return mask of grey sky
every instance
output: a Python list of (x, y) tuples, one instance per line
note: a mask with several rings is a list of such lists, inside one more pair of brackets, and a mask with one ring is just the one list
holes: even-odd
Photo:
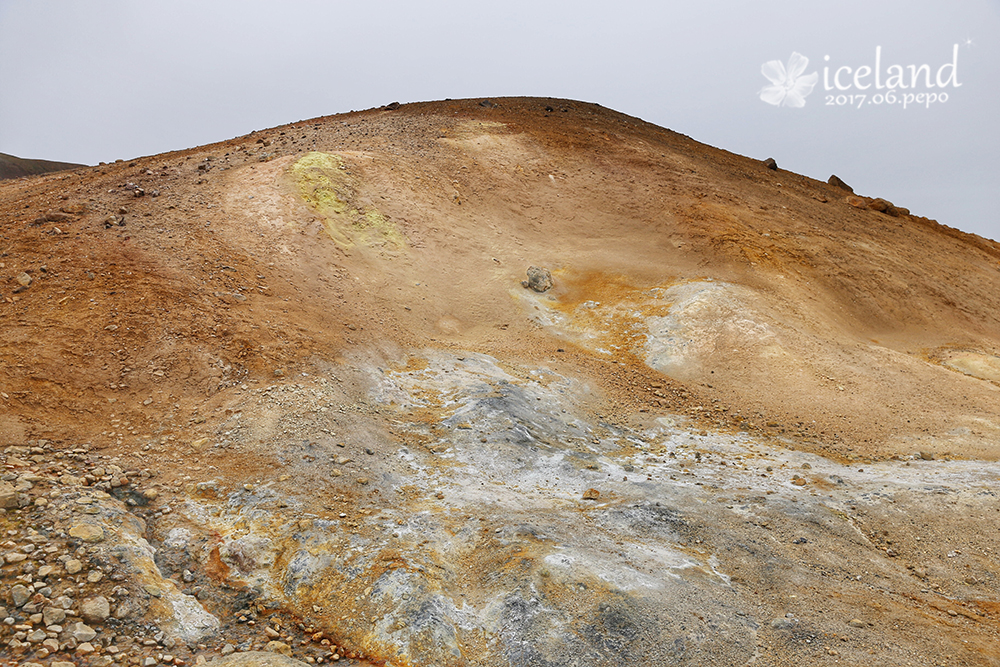
[[(775, 157), (779, 166), (824, 180), (835, 172), (862, 194), (881, 197), (952, 226), (1000, 240), (1000, 218), (994, 203), (1000, 180), (1000, 131), (995, 120), (1000, 106), (1000, 1), (797, 2), (782, 0), (748, 2), (510, 2), (489, 4), (452, 1), (321, 2), (317, 0), (128, 2), (124, 0), (0, 0), (0, 153), (92, 164), (205, 144), (292, 121), (390, 103), (481, 96), (530, 95), (564, 97), (595, 102), (675, 130), (712, 145), (756, 158)], [(952, 59), (953, 44), (959, 44), (957, 87), (947, 86), (948, 101), (926, 106), (873, 104), (874, 86), (866, 90), (866, 101), (838, 106), (836, 94), (861, 94), (860, 90), (824, 90), (823, 67), (874, 68), (876, 47), (881, 47), (881, 77), (890, 65), (928, 65), (933, 74)], [(810, 58), (804, 74), (819, 72), (819, 82), (802, 108), (770, 106), (757, 96), (769, 82), (760, 70), (766, 60), (787, 62), (793, 50)]]

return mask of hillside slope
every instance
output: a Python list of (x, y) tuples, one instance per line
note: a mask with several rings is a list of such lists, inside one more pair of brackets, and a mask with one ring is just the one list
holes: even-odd
[[(920, 219), (853, 208), (843, 190), (698, 144), (683, 136), (589, 105), (512, 100), (494, 108), (455, 102), (360, 113), (282, 128), (208, 147), (19, 184), (3, 190), (9, 300), (19, 271), (34, 275), (34, 285), (5, 308), (14, 330), (4, 343), (8, 392), (33, 391), (51, 382), (49, 406), (29, 401), (23, 408), (41, 424), (34, 435), (53, 437), (61, 426), (46, 410), (91, 413), (100, 422), (122, 379), (138, 394), (156, 388), (187, 394), (207, 372), (198, 365), (210, 357), (262, 373), (285, 363), (303, 364), (316, 349), (345, 346), (343, 320), (357, 320), (365, 330), (349, 334), (356, 344), (377, 340), (418, 347), (434, 339), (473, 348), (500, 346), (521, 357), (549, 356), (562, 340), (572, 343), (568, 358), (603, 358), (577, 329), (599, 328), (595, 340), (618, 341), (625, 370), (647, 374), (658, 367), (709, 403), (757, 428), (808, 436), (811, 446), (841, 455), (880, 456), (919, 448), (995, 458), (998, 451), (982, 449), (995, 436), (1000, 260), (997, 244)], [(531, 263), (555, 270), (557, 287), (534, 305), (517, 286)], [(155, 381), (140, 369), (157, 364), (164, 345), (179, 346), (181, 371)], [(67, 202), (87, 208), (55, 236), (44, 215), (61, 212)], [(109, 354), (125, 344), (131, 361), (108, 364)], [(684, 315), (680, 330), (662, 319), (669, 308)], [(236, 304), (215, 295), (236, 290), (247, 298)], [(532, 318), (563, 322), (541, 331)], [(94, 291), (106, 297), (91, 303), (81, 295)], [(186, 359), (197, 342), (203, 360)], [(645, 298), (651, 289), (665, 290), (657, 301)], [(30, 372), (14, 368), (32, 358)], [(270, 320), (295, 326), (264, 326)]]
[[(839, 188), (723, 151), (597, 105), (561, 100), (515, 98), (408, 104), (301, 122), (198, 148), (0, 185), (1, 432), (11, 483), (28, 482), (6, 516), (14, 541), (27, 538), (24, 517), (99, 562), (144, 537), (159, 550), (128, 584), (145, 606), (122, 614), (123, 622), (156, 623), (189, 654), (218, 651), (230, 637), (246, 648), (265, 644), (238, 616), (283, 619), (308, 656), (330, 658), (297, 622), (384, 664), (784, 664), (841, 655), (858, 665), (876, 652), (882, 665), (953, 654), (971, 665), (996, 660), (998, 562), (982, 536), (997, 528), (994, 486), (1000, 471), (1000, 245)], [(65, 536), (76, 516), (31, 496), (87, 503), (108, 537), (94, 547)], [(521, 286), (530, 265), (551, 270), (554, 287), (542, 293)], [(176, 605), (141, 592), (151, 585), (176, 597)], [(120, 527), (123, 512), (147, 522), (133, 530)]]
[(0, 153), (0, 180), (18, 178), (25, 176), (38, 175), (51, 172), (69, 170), (84, 166), (78, 164), (19, 158), (14, 156)]

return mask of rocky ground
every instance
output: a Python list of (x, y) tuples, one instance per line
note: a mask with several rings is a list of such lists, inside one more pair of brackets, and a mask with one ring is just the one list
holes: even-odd
[(4, 624), (0, 634), (8, 656), (24, 656), (19, 664), (88, 665), (136, 664), (145, 666), (203, 664), (208, 656), (260, 649), (298, 656), (311, 664), (345, 660), (347, 665), (360, 656), (275, 606), (268, 606), (252, 595), (212, 579), (210, 567), (174, 570), (186, 563), (168, 548), (153, 549), (146, 539), (149, 524), (171, 513), (170, 503), (150, 507), (161, 494), (150, 470), (127, 470), (84, 447), (58, 453), (44, 440), (40, 446), (8, 448), (5, 452), (8, 471), (0, 485), (0, 504), (7, 510), (2, 518), (4, 587), (9, 591), (9, 605), (0, 609)]
[(0, 185), (0, 359), (0, 531), (0, 664), (76, 665), (265, 664), (279, 656), (307, 664), (444, 665), (794, 664), (985, 665), (997, 662), (997, 527), (1000, 248), (884, 202), (711, 148), (594, 105), (556, 100), (512, 99), (403, 105), (303, 122), (196, 149)]

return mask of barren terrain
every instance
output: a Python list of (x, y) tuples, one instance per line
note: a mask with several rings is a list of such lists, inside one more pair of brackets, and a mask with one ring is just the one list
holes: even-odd
[(0, 153), (0, 180), (43, 174), (50, 172), (76, 169), (85, 166), (80, 164), (48, 161), (47, 160), (27, 159)]
[[(0, 661), (48, 664), (193, 664), (219, 655), (265, 648), (309, 661), (396, 665), (573, 665), (996, 664), (1000, 564), (993, 549), (1000, 509), (994, 490), (1000, 475), (1000, 245), (917, 216), (895, 205), (731, 154), (600, 106), (564, 100), (514, 98), (397, 105), (296, 123), (200, 148), (0, 184), (0, 439), (4, 461), (3, 513)], [(541, 293), (521, 286), (530, 266), (550, 269), (554, 287)]]

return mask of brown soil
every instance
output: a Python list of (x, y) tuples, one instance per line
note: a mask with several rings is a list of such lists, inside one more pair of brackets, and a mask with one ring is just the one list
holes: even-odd
[[(767, 620), (811, 605), (815, 629), (846, 654), (847, 638), (832, 633), (855, 615), (883, 619), (855, 645), (854, 652), (909, 648), (896, 665), (968, 620), (941, 655), (968, 654), (967, 665), (995, 659), (995, 616), (996, 563), (981, 539), (995, 527), (993, 494), (980, 491), (952, 516), (936, 510), (952, 500), (911, 479), (899, 506), (858, 472), (846, 488), (827, 472), (778, 484), (792, 462), (747, 450), (732, 464), (703, 461), (696, 434), (745, 431), (773, 446), (810, 451), (841, 462), (910, 457), (1000, 459), (1000, 245), (897, 210), (875, 211), (866, 199), (588, 103), (519, 98), (414, 104), (309, 120), (194, 149), (4, 183), (0, 193), (0, 445), (35, 445), (38, 466), (50, 465), (48, 451), (72, 449), (142, 471), (160, 498), (139, 511), (154, 543), (172, 526), (166, 499), (222, 504), (223, 493), (196, 485), (211, 478), (249, 504), (272, 483), (304, 510), (274, 500), (272, 526), (256, 527), (295, 554), (301, 535), (287, 529), (308, 514), (342, 526), (327, 536), (346, 552), (354, 535), (374, 540), (389, 519), (401, 526), (431, 516), (456, 535), (478, 529), (482, 548), (457, 556), (470, 597), (492, 594), (495, 576), (516, 584), (532, 548), (502, 540), (506, 516), (466, 514), (456, 485), (446, 495), (409, 480), (396, 450), (428, 448), (427, 468), (458, 465), (433, 448), (449, 438), (441, 395), (413, 409), (372, 402), (372, 370), (420, 371), (434, 349), (456, 355), (436, 371), (438, 386), (467, 354), (486, 353), (519, 381), (532, 369), (547, 369), (584, 387), (595, 447), (616, 439), (615, 426), (641, 430), (668, 414), (692, 420), (691, 449), (649, 451), (647, 479), (677, 461), (690, 479), (707, 467), (760, 477), (759, 514), (775, 516), (755, 524), (728, 510), (748, 499), (719, 496), (717, 507), (681, 508), (693, 527), (677, 543), (706, 559), (715, 541), (724, 566), (760, 606), (762, 665), (805, 654), (815, 638)], [(243, 562), (230, 533), (226, 559), (216, 546), (196, 573), (224, 627), (219, 640), (252, 633), (226, 612), (252, 606), (229, 588)], [(368, 595), (366, 578), (328, 582), (290, 604), (303, 622), (344, 634), (365, 621), (322, 606)], [(541, 296), (520, 287), (529, 265), (551, 268), (556, 287)], [(626, 477), (601, 487), (602, 510), (633, 503)], [(847, 509), (820, 508), (825, 535), (792, 495), (801, 491)], [(396, 560), (388, 547), (370, 574), (379, 576), (424, 553), (422, 541)], [(959, 577), (951, 551), (983, 555), (974, 579)], [(733, 532), (698, 533), (698, 517), (718, 517)], [(575, 605), (578, 593), (556, 586), (550, 598)], [(896, 582), (878, 592), (860, 574)], [(49, 510), (26, 506), (8, 524)], [(743, 532), (763, 535), (751, 554)], [(714, 566), (683, 575), (714, 579)], [(539, 573), (550, 545), (538, 545)], [(713, 482), (697, 493), (723, 493)], [(489, 652), (486, 638), (470, 654)], [(594, 610), (607, 602), (593, 591)]]
[[(0, 268), (3, 319), (0, 442), (40, 438), (130, 448), (148, 438), (195, 437), (214, 428), (242, 384), (298, 375), (358, 347), (461, 347), (529, 361), (544, 358), (592, 378), (606, 393), (607, 411), (625, 419), (644, 404), (701, 407), (710, 421), (795, 439), (794, 445), (840, 457), (882, 458), (921, 449), (951, 456), (997, 458), (997, 356), (1000, 352), (1000, 245), (923, 219), (855, 208), (832, 186), (731, 154), (593, 104), (542, 99), (502, 99), (493, 107), (462, 101), (415, 104), (306, 121), (195, 149), (8, 183), (0, 189)], [(708, 278), (748, 289), (741, 305), (778, 335), (778, 356), (756, 348), (719, 321), (711, 353), (690, 365), (661, 398), (634, 391), (659, 376), (632, 353), (613, 365), (581, 346), (555, 338), (529, 319), (511, 296), (529, 265), (549, 266), (556, 274), (555, 296), (563, 309), (589, 299), (611, 303), (634, 290)], [(338, 233), (321, 210), (304, 202), (289, 168), (310, 150), (337, 153), (355, 211), (379, 210), (398, 236), (360, 225)], [(956, 354), (973, 355), (973, 376), (947, 364)], [(17, 291), (21, 271), (33, 278), (29, 288)], [(63, 209), (62, 222), (37, 220)]]

